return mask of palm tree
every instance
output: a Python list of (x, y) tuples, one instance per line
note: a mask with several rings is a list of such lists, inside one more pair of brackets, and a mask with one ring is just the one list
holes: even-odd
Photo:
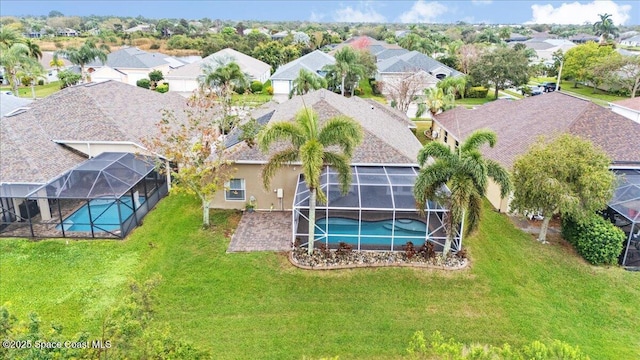
[(70, 47), (65, 50), (60, 50), (55, 53), (67, 59), (72, 63), (80, 66), (83, 82), (86, 78), (85, 69), (85, 65), (97, 59), (104, 64), (107, 60), (107, 54), (103, 50), (96, 47), (95, 42), (87, 40), (80, 48)]
[(21, 41), (20, 35), (15, 31), (6, 26), (0, 26), (0, 46), (3, 50), (7, 49), (12, 46), (12, 45)]
[(27, 47), (28, 47), (30, 56), (37, 59), (41, 59), (42, 57), (42, 52), (39, 45), (33, 42), (29, 39), (26, 39), (24, 42)]
[(341, 95), (344, 96), (345, 92), (345, 81), (349, 76), (357, 78), (364, 75), (364, 68), (359, 63), (359, 55), (354, 49), (349, 46), (345, 46), (335, 54), (335, 64), (328, 65), (324, 68), (329, 74), (329, 76), (334, 76), (340, 79), (341, 85)]
[(442, 89), (447, 94), (454, 94), (454, 100), (456, 96), (460, 96), (460, 98), (464, 98), (466, 87), (467, 81), (466, 76), (450, 76), (442, 80), (437, 83), (437, 87)]
[[(287, 164), (300, 161), (306, 184), (310, 191), (309, 210), (309, 233), (308, 250), (309, 254), (313, 253), (316, 201), (326, 203), (326, 196), (320, 187), (321, 170), (326, 166), (330, 166), (337, 170), (343, 194), (349, 191), (351, 179), (351, 173), (350, 164), (354, 149), (362, 142), (363, 134), (361, 126), (353, 119), (343, 116), (338, 116), (327, 120), (323, 127), (319, 126), (317, 113), (305, 108), (296, 115), (295, 122), (276, 122), (263, 129), (258, 136), (259, 147), (263, 152), (267, 152), (272, 144), (281, 141), (288, 141), (290, 145), (286, 148), (272, 155), (262, 171), (262, 176), (265, 189), (269, 189), (271, 180), (277, 171)], [(341, 153), (327, 150), (333, 146), (340, 148)]]
[(618, 28), (614, 24), (611, 18), (612, 15), (606, 13), (604, 14), (598, 14), (601, 19), (593, 24), (593, 28), (596, 36), (600, 36), (600, 40), (599, 43), (602, 44), (606, 43), (606, 39), (613, 38), (618, 35)]
[(237, 116), (231, 115), (232, 97), (234, 90), (240, 88), (244, 89), (249, 86), (248, 75), (243, 72), (237, 63), (228, 58), (218, 58), (215, 62), (211, 62), (203, 64), (203, 74), (198, 79), (202, 90), (206, 89), (216, 95), (220, 101), (223, 113), (220, 125), (220, 129), (223, 134), (226, 134), (234, 128), (238, 120)]
[[(489, 178), (493, 179), (500, 187), (502, 198), (511, 192), (511, 183), (508, 172), (495, 161), (484, 158), (478, 148), (487, 143), (491, 148), (495, 145), (497, 138), (496, 134), (487, 130), (478, 130), (472, 134), (456, 149), (452, 150), (449, 146), (439, 142), (429, 142), (420, 151), (418, 155), (418, 162), (421, 168), (415, 183), (414, 192), (418, 210), (423, 212), (426, 202), (430, 199), (442, 202), (449, 210), (445, 220), (446, 239), (443, 250), (443, 257), (449, 253), (455, 232), (455, 227), (462, 223), (466, 213), (467, 234), (477, 228), (482, 206), (482, 199), (485, 195)], [(449, 185), (450, 192), (441, 191), (444, 185)]]
[(29, 84), (31, 88), (32, 96), (33, 99), (36, 99), (35, 86), (39, 79), (45, 79), (45, 73), (44, 69), (40, 63), (35, 62), (31, 62), (22, 67), (22, 69), (15, 75), (19, 78), (27, 79)]
[(13, 43), (11, 46), (0, 52), (0, 66), (4, 67), (5, 74), (8, 78), (14, 95), (18, 97), (18, 86), (19, 82), (17, 74), (22, 70), (29, 66), (39, 65), (35, 59), (29, 56), (29, 49), (24, 43)]
[(417, 112), (415, 117), (419, 117), (427, 111), (428, 109), (432, 116), (433, 116), (439, 113), (439, 112), (448, 110), (455, 107), (455, 95), (452, 93), (445, 93), (442, 88), (438, 87), (428, 88), (424, 90), (425, 96), (425, 103), (419, 103)]
[(328, 85), (325, 79), (309, 71), (301, 68), (299, 74), (297, 78), (293, 80), (292, 85), (292, 89), (289, 95), (289, 99), (294, 95), (303, 95), (307, 93), (311, 90), (317, 90), (321, 88), (324, 88)]
[(49, 65), (56, 68), (56, 70), (60, 71), (60, 68), (64, 66), (64, 61), (61, 59), (59, 57), (57, 53), (54, 53), (54, 54), (51, 61), (50, 61)]

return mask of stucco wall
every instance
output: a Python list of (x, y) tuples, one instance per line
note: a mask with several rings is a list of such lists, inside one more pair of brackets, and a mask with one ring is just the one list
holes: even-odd
[(274, 94), (283, 94), (288, 95), (291, 90), (291, 81), (285, 80), (273, 80), (272, 83)]
[[(276, 173), (272, 180), (268, 191), (263, 188), (263, 184), (261, 176), (262, 165), (250, 165), (236, 164), (236, 171), (232, 178), (240, 178), (245, 180), (245, 200), (225, 200), (225, 190), (219, 191), (211, 204), (213, 208), (236, 209), (244, 209), (251, 196), (256, 197), (256, 210), (270, 210), (272, 203), (275, 211), (280, 209), (289, 210), (292, 208), (293, 198), (295, 195), (295, 189), (300, 168), (299, 166), (290, 166), (284, 167)], [(275, 191), (279, 188), (283, 189), (283, 198), (281, 203)]]
[(104, 152), (116, 152), (139, 153), (145, 153), (143, 149), (139, 147), (132, 144), (115, 144), (75, 143), (65, 143), (65, 145), (78, 151), (85, 154), (90, 157), (94, 157)]

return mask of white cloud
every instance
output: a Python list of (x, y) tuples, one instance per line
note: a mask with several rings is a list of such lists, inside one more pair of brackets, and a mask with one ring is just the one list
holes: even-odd
[(309, 18), (309, 21), (314, 22), (322, 22), (326, 16), (326, 14), (325, 13), (321, 13), (314, 11), (312, 11)]
[(494, 2), (491, 0), (472, 0), (471, 2), (475, 5), (488, 5), (490, 4)]
[(440, 16), (448, 12), (450, 10), (446, 6), (436, 1), (432, 2), (426, 2), (423, 0), (418, 0), (413, 5), (410, 10), (401, 14), (398, 20), (403, 23), (433, 23), (438, 22)]
[(532, 12), (532, 20), (526, 23), (552, 24), (576, 24), (593, 23), (600, 19), (598, 14), (609, 13), (615, 25), (624, 25), (630, 18), (631, 5), (617, 5), (614, 1), (606, 0), (602, 1), (594, 1), (590, 3), (582, 3), (577, 2), (569, 3), (564, 3), (556, 8), (550, 4), (543, 5), (535, 4), (531, 6)]
[(356, 8), (349, 6), (336, 10), (334, 17), (334, 21), (339, 22), (371, 22), (382, 23), (387, 22), (387, 18), (373, 9), (371, 2), (364, 1), (360, 2)]

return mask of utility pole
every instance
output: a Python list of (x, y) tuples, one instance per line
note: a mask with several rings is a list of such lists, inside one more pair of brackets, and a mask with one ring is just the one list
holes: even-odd
[(558, 90), (560, 86), (561, 76), (564, 60), (562, 60), (561, 63), (560, 68), (558, 74), (558, 78), (556, 84), (555, 91), (559, 91)]

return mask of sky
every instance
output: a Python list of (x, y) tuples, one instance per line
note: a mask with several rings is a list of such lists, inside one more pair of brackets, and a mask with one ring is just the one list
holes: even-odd
[(593, 23), (599, 19), (598, 14), (610, 13), (615, 25), (640, 25), (640, 2), (603, 0), (587, 1), (557, 1), (553, 0), (521, 1), (481, 0), (459, 1), (322, 1), (229, 1), (191, 0), (177, 1), (155, 0), (115, 0), (107, 1), (85, 0), (66, 1), (34, 0), (0, 0), (0, 16), (46, 15), (54, 9), (68, 16), (106, 15), (154, 18), (172, 18), (199, 19), (204, 18), (228, 20), (245, 20), (343, 22), (433, 23), (454, 23), (460, 21), (471, 23), (504, 24), (544, 23), (549, 24), (576, 24)]

